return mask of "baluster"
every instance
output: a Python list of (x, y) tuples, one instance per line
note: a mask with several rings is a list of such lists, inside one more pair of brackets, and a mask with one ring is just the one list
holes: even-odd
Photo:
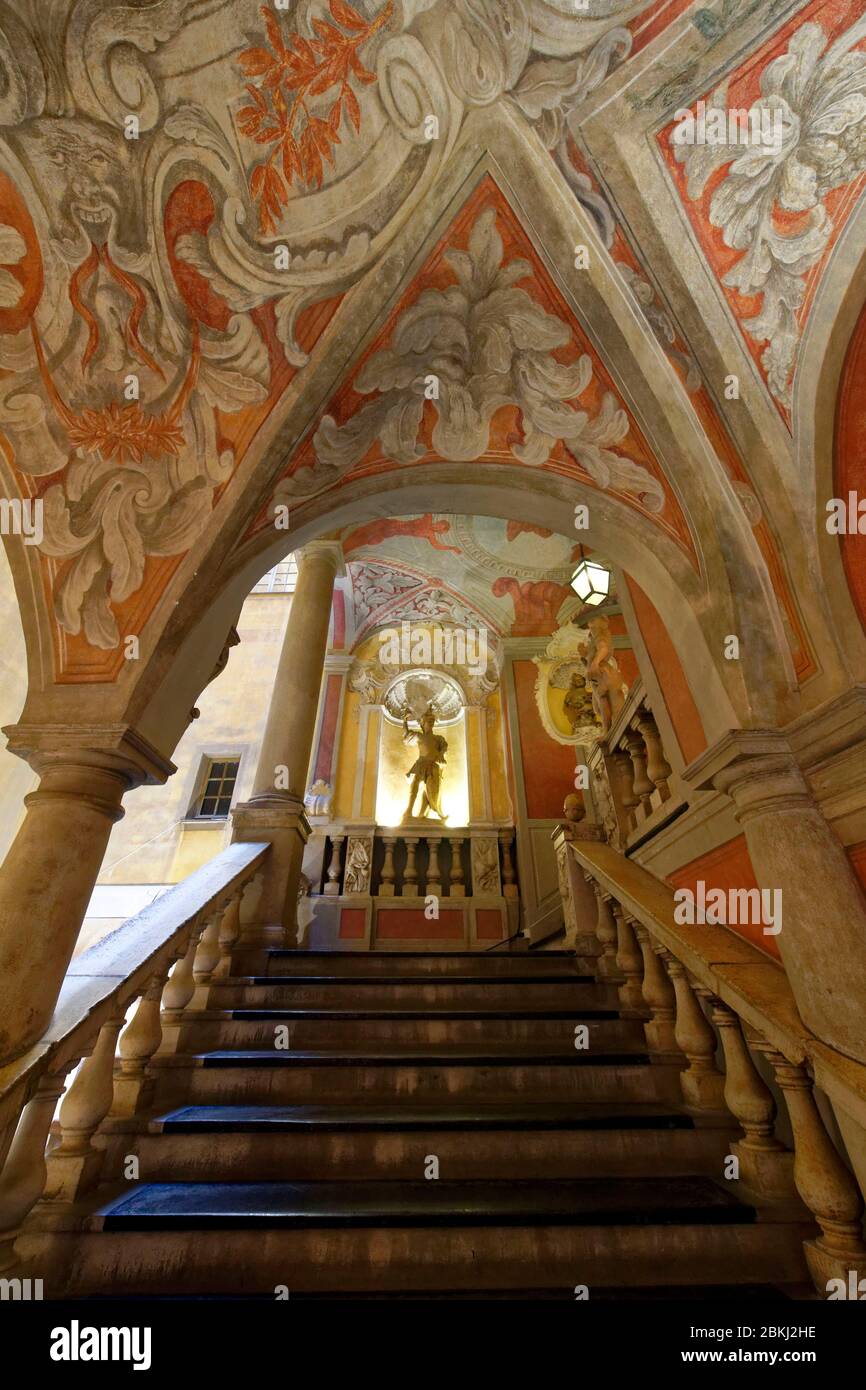
[(500, 833), (499, 837), (502, 848), (503, 897), (519, 897), (519, 891), (516, 881), (516, 873), (512, 855), (513, 833), (510, 829)]
[(46, 1178), (46, 1146), (58, 1099), (64, 1090), (66, 1071), (61, 1074), (50, 1073), (41, 1077), (34, 1095), (22, 1110), (0, 1179), (0, 1274), (5, 1274), (18, 1263), (14, 1246), (25, 1219), (42, 1194)]
[(611, 908), (612, 898), (590, 879), (597, 896), (598, 909), (596, 927), (596, 935), (602, 947), (602, 953), (597, 962), (598, 977), (604, 981), (619, 984), (624, 981), (616, 961), (617, 932)]
[(442, 884), (439, 863), (439, 856), (440, 842), (439, 838), (430, 836), (427, 840), (429, 856), (425, 894), (442, 897)]
[(195, 995), (196, 983), (194, 969), (201, 929), (200, 925), (197, 931), (195, 927), (191, 930), (185, 954), (176, 961), (166, 983), (162, 1001), (164, 1013), (164, 1022), (176, 1023), (180, 1021), (180, 1016)]
[(153, 1088), (153, 1081), (147, 1074), (148, 1064), (162, 1042), (161, 997), (168, 968), (152, 976), (146, 989), (140, 998), (134, 1015), (120, 1036), (118, 1048), (119, 1059), (115, 1072), (114, 1099), (110, 1114), (116, 1117), (129, 1117), (146, 1106)]
[(395, 893), (395, 877), (394, 852), (396, 841), (396, 836), (386, 834), (383, 838), (384, 850), (384, 858), (381, 875), (381, 879), (378, 892), (381, 897), (393, 897)]
[(416, 896), (418, 884), (417, 879), (417, 872), (415, 859), (418, 837), (405, 837), (407, 855), (401, 891), (401, 896)]
[(634, 809), (640, 804), (640, 797), (634, 793), (634, 767), (631, 759), (626, 751), (618, 750), (612, 755), (611, 759), (619, 794), (619, 802), (624, 820), (623, 830), (626, 834), (635, 827)]
[(647, 774), (647, 751), (642, 736), (635, 730), (630, 730), (626, 737), (626, 747), (634, 770), (633, 789), (634, 796), (638, 798), (645, 816), (652, 810), (650, 799), (654, 787)]
[(449, 896), (454, 897), (465, 897), (465, 877), (462, 860), (462, 848), (465, 838), (457, 836), (450, 836), (449, 840), (452, 852), (452, 859), (450, 877), (450, 885)]
[(644, 1031), (650, 1052), (668, 1060), (678, 1060), (683, 1057), (676, 1043), (674, 1028), (676, 1009), (676, 995), (672, 984), (654, 947), (652, 939), (647, 929), (640, 924), (634, 922), (634, 928), (643, 959), (644, 967), (642, 990), (644, 1000), (652, 1015), (651, 1020), (644, 1024)]
[(757, 1070), (737, 1014), (717, 998), (711, 997), (712, 1017), (719, 1031), (726, 1064), (724, 1095), (725, 1103), (744, 1131), (744, 1138), (733, 1143), (732, 1150), (739, 1160), (741, 1182), (761, 1196), (768, 1199), (794, 1198), (793, 1156), (775, 1136), (776, 1105), (771, 1092)]
[(829, 1279), (842, 1279), (848, 1287), (852, 1271), (856, 1283), (866, 1275), (866, 1257), (862, 1229), (863, 1203), (858, 1186), (827, 1132), (814, 1098), (812, 1082), (804, 1067), (790, 1062), (770, 1045), (762, 1041), (755, 1043), (771, 1062), (777, 1082), (785, 1097), (794, 1139), (794, 1183), (802, 1200), (812, 1213), (821, 1229), (820, 1236), (804, 1241), (805, 1259), (817, 1291), (826, 1296)]
[(626, 916), (621, 905), (617, 903), (612, 907), (616, 922), (617, 948), (615, 957), (617, 968), (624, 978), (624, 983), (619, 986), (618, 994), (622, 1005), (621, 1013), (622, 1017), (645, 1019), (646, 1009), (642, 991), (643, 961), (631, 922)]
[(199, 920), (191, 929), (186, 950), (174, 963), (165, 985), (162, 996), (162, 1034), (159, 1050), (161, 1055), (174, 1053), (178, 1050), (186, 1010), (197, 1011), (207, 1008), (209, 985), (198, 986), (195, 973), (199, 947), (202, 933), (202, 924)]
[(241, 887), (234, 895), (223, 913), (218, 936), (220, 959), (212, 974), (212, 981), (225, 980), (232, 976), (232, 960), (233, 950), (240, 934), (240, 916), (244, 887)]
[[(223, 903), (211, 905), (208, 911), (207, 924), (202, 933), (194, 959), (193, 968), (194, 979), (197, 986), (209, 986), (213, 972), (220, 958), (219, 935), (222, 917)], [(205, 999), (207, 991), (203, 992)]]
[(327, 881), (324, 886), (324, 895), (339, 895), (340, 889), (341, 864), (343, 847), (346, 835), (332, 835), (331, 840), (331, 852), (327, 874)]
[(637, 727), (644, 740), (647, 752), (646, 771), (649, 778), (660, 795), (662, 802), (670, 798), (670, 790), (668, 780), (672, 770), (665, 758), (660, 734), (654, 718), (649, 712), (644, 712), (638, 721)]
[(689, 982), (685, 967), (664, 949), (662, 955), (674, 987), (677, 1002), (675, 1029), (676, 1044), (689, 1061), (689, 1067), (679, 1075), (685, 1103), (694, 1110), (724, 1111), (724, 1078), (715, 1065), (716, 1035), (704, 1014)]
[(124, 1011), (120, 1010), (101, 1026), (93, 1051), (86, 1055), (61, 1104), (59, 1112), (60, 1140), (47, 1156), (47, 1177), (44, 1196), (49, 1200), (72, 1202), (97, 1185), (106, 1153), (92, 1144), (93, 1136), (111, 1109), (114, 1092), (114, 1064), (118, 1036), (124, 1020)]

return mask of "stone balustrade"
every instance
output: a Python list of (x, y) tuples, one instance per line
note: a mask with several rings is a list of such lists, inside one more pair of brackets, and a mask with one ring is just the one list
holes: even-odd
[(514, 827), (474, 828), (428, 827), (419, 825), (411, 827), (377, 827), (358, 832), (331, 831), (326, 849), (322, 891), (325, 896), (370, 896), (375, 898), (424, 897), (428, 895), (445, 898), (496, 897), (515, 899), (519, 896), (514, 850)]
[(16, 1243), (27, 1217), (41, 1197), (48, 1202), (73, 1202), (98, 1184), (105, 1152), (93, 1141), (107, 1117), (133, 1116), (146, 1106), (151, 1088), (149, 1062), (156, 1055), (175, 1051), (183, 1010), (205, 1007), (211, 983), (230, 974), (233, 950), (241, 931), (242, 912), (256, 896), (271, 845), (237, 842), (71, 963), (51, 1023), (39, 1043), (0, 1071), (0, 1276), (17, 1265)]
[[(707, 924), (692, 926), (675, 922), (673, 891), (610, 845), (596, 839), (563, 837), (559, 849), (568, 861), (560, 880), (566, 918), (574, 923), (574, 947), (595, 960), (597, 977), (617, 988), (623, 1016), (642, 1019), (648, 1051), (656, 1065), (677, 1065), (683, 1105), (699, 1122), (717, 1123), (724, 1114), (740, 1129), (729, 1150), (738, 1161), (737, 1192), (758, 1207), (780, 1203), (814, 1222), (814, 1232), (804, 1240), (805, 1261), (818, 1293), (827, 1298), (832, 1281), (866, 1277), (866, 1245), (863, 1238), (862, 1154), (849, 1146), (855, 1176), (824, 1123), (829, 1104), (846, 1136), (866, 1126), (866, 1067), (834, 1051), (810, 1032), (800, 1018), (784, 972), (769, 957), (724, 927)], [(793, 1149), (776, 1134), (779, 1107), (786, 1107)], [(644, 796), (640, 777), (635, 778), (635, 796)], [(815, 1088), (827, 1099), (816, 1101)]]
[(624, 706), (606, 737), (598, 742), (588, 757), (592, 781), (591, 792), (609, 841), (620, 848), (666, 823), (681, 803), (671, 787), (672, 770), (666, 756), (660, 732), (647, 700), (642, 682), (638, 681), (631, 689)]

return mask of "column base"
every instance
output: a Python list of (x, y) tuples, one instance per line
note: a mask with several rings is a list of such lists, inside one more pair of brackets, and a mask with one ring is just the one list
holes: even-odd
[(758, 1149), (751, 1147), (746, 1141), (740, 1140), (731, 1144), (731, 1153), (739, 1159), (740, 1180), (751, 1192), (768, 1201), (799, 1201), (793, 1177), (794, 1153), (781, 1148)]
[(676, 1042), (674, 1031), (674, 1024), (672, 1020), (656, 1019), (644, 1022), (644, 1032), (648, 1049), (652, 1054), (659, 1054), (682, 1061), (683, 1055)]
[(47, 1177), (43, 1196), (44, 1200), (72, 1203), (96, 1186), (104, 1163), (104, 1151), (89, 1149), (85, 1154), (49, 1154), (47, 1158)]
[(275, 792), (256, 797), (235, 807), (232, 817), (234, 842), (270, 842), (271, 850), (263, 869), (264, 880), (257, 901), (246, 910), (241, 909), (241, 930), (236, 945), (236, 951), (278, 949), (297, 945), (297, 904), (304, 850), (311, 833), (302, 799), (291, 792)]
[(681, 1073), (680, 1079), (684, 1101), (687, 1107), (702, 1111), (727, 1112), (724, 1096), (725, 1079), (720, 1073), (708, 1071), (698, 1073), (690, 1069)]
[(820, 1238), (804, 1240), (803, 1247), (807, 1266), (817, 1292), (829, 1298), (832, 1293), (836, 1299), (855, 1299), (862, 1302), (866, 1296), (866, 1258), (861, 1254), (846, 1255), (826, 1249), (822, 1244)]

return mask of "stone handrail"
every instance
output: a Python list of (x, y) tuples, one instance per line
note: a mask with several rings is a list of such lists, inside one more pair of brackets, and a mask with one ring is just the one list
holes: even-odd
[[(100, 1156), (90, 1140), (109, 1111), (128, 1114), (144, 1084), (147, 1065), (197, 991), (230, 972), (232, 950), (240, 931), (240, 905), (244, 893), (256, 879), (271, 845), (265, 843), (235, 843), (74, 960), (69, 967), (50, 1025), (39, 1042), (0, 1071), (0, 1274), (15, 1263), (13, 1246), (22, 1222), (44, 1190), (48, 1173), (45, 1150), (58, 1098), (63, 1094), (67, 1077), (84, 1058), (60, 1108), (61, 1141), (51, 1152), (53, 1194), (70, 1200), (95, 1182)], [(138, 1007), (124, 1028), (127, 1013), (138, 1000)]]
[[(558, 834), (572, 871), (561, 876), (577, 949), (596, 955), (598, 978), (617, 986), (623, 1010), (644, 1021), (648, 1050), (657, 1062), (678, 1063), (684, 1105), (695, 1114), (728, 1111), (744, 1132), (732, 1145), (743, 1186), (759, 1201), (801, 1200), (816, 1222), (820, 1233), (804, 1242), (805, 1259), (817, 1290), (826, 1296), (832, 1281), (866, 1274), (862, 1221), (864, 1205), (857, 1181), (828, 1133), (812, 1090), (817, 1084), (831, 1102), (843, 1133), (866, 1128), (866, 1067), (827, 1045), (803, 1024), (784, 969), (753, 944), (721, 925), (680, 923), (675, 918), (674, 890), (608, 844), (572, 836), (566, 826)], [(793, 1154), (775, 1136), (776, 1096), (784, 1097), (794, 1141)], [(754, 1058), (765, 1057), (772, 1091)], [(716, 1066), (720, 1046), (726, 1070)]]

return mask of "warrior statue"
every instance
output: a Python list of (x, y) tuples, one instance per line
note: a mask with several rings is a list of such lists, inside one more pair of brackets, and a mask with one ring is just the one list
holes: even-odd
[(435, 715), (432, 702), (420, 717), (418, 729), (410, 729), (408, 711), (404, 716), (404, 744), (417, 739), (419, 756), (405, 776), (412, 779), (408, 804), (403, 818), (404, 823), (414, 819), (413, 810), (419, 788), (423, 787), (419, 817), (431, 815), (445, 821), (440, 804), (441, 772), (440, 765), (446, 762), (447, 741), (441, 736), (434, 733)]

